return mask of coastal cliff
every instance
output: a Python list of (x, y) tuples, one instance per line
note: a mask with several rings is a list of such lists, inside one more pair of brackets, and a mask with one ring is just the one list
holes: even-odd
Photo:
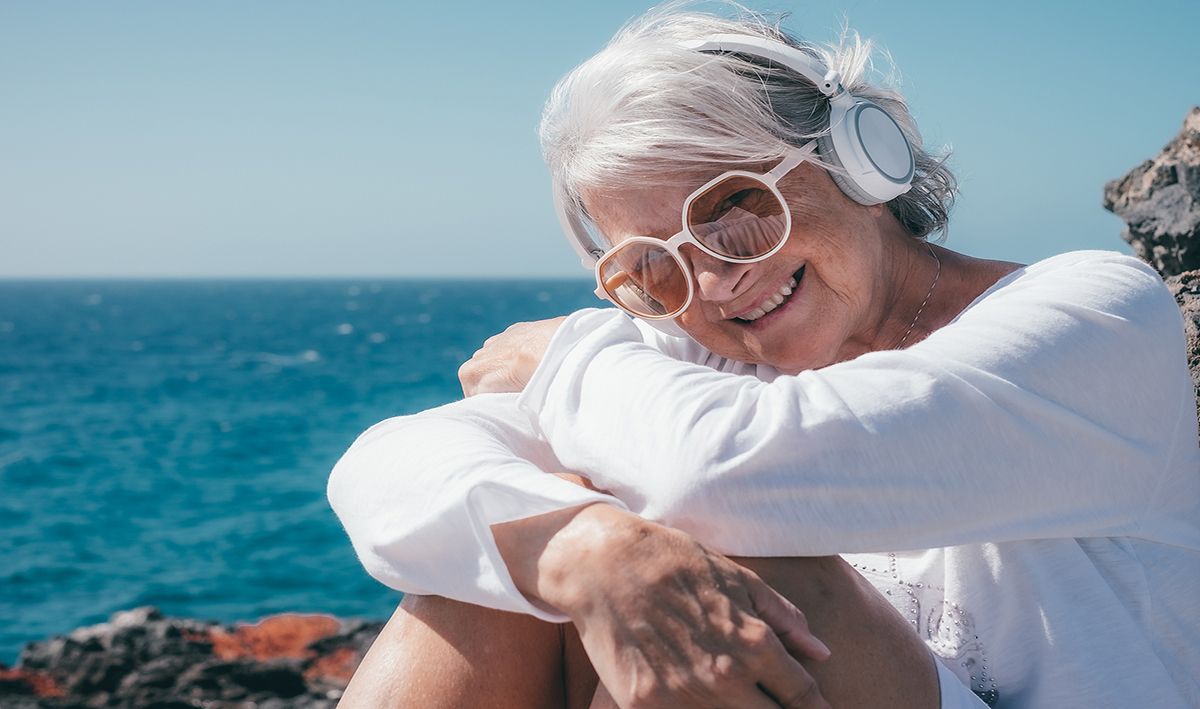
[(1126, 221), (1127, 227), (1121, 236), (1131, 245), (1138, 256), (1152, 265), (1165, 277), (1200, 269), (1200, 106), (1191, 109), (1179, 134), (1165, 146), (1157, 156), (1138, 165), (1122, 178), (1111, 181), (1104, 188), (1103, 206)]

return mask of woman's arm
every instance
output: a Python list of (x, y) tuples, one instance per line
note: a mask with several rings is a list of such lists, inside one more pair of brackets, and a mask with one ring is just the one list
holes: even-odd
[[(508, 527), (511, 532), (522, 531), (527, 546), (536, 547), (545, 533), (545, 518), (600, 501), (637, 513), (642, 501), (615, 496), (592, 486), (585, 478), (570, 474), (516, 403), (516, 394), (480, 394), (451, 404), (381, 422), (362, 434), (337, 463), (328, 481), (328, 496), (367, 572), (387, 586), (409, 593), (440, 595), (481, 606), (527, 613), (552, 622), (564, 622), (568, 616), (551, 608), (533, 605), (515, 586), (492, 534), (495, 525), (525, 519), (530, 523)], [(504, 332), (507, 366), (531, 358), (530, 372), (539, 360), (557, 321), (514, 325)], [(510, 385), (506, 368), (475, 358), (459, 371), (467, 394)], [(686, 357), (700, 351), (692, 342), (663, 340), (646, 327), (643, 335), (664, 350)]]
[(373, 577), (388, 586), (407, 593), (441, 595), (482, 606), (529, 614), (551, 622), (564, 622), (568, 617), (554, 609), (535, 606), (517, 590), (492, 537), (491, 525), (600, 502), (624, 509), (624, 504), (612, 496), (577, 485), (545, 471), (563, 469), (544, 442), (539, 439), (515, 407), (515, 395), (482, 395), (413, 415), (385, 420), (363, 433), (337, 463), (328, 481), (328, 499), (346, 530), (363, 565)]
[[(668, 698), (677, 705), (680, 693), (721, 706), (827, 706), (800, 659), (825, 660), (829, 650), (810, 633), (802, 613), (750, 571), (692, 541), (686, 534), (648, 522), (624, 509), (620, 501), (584, 487), (586, 480), (572, 476), (579, 485), (542, 471), (559, 467), (547, 447), (524, 425), (513, 395), (481, 395), (453, 405), (383, 422), (366, 432), (339, 461), (329, 481), (329, 497), (368, 572), (385, 584), (409, 593), (436, 594), (486, 607), (526, 613), (551, 622), (575, 621), (598, 673), (617, 698), (627, 705), (637, 696)], [(772, 703), (764, 693), (797, 701)]]
[(560, 329), (520, 400), (564, 464), (627, 499), (644, 499), (642, 514), (683, 530), (720, 551), (748, 555), (815, 555), (1060, 536), (1193, 534), (1187, 531), (1142, 528), (1142, 513), (1172, 488), (1163, 476), (1194, 460), (1188, 381), (1179, 312), (1155, 272), (1130, 257), (1096, 252), (1063, 257), (1035, 266), (948, 325), (908, 350), (871, 353), (848, 362), (766, 382), (672, 359), (644, 343), (640, 331), (623, 315), (602, 311), (573, 316)]

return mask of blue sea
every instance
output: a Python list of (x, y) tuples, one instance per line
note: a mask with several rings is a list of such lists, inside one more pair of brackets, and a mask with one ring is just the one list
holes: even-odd
[(400, 598), (364, 574), (324, 496), (327, 473), (360, 431), (377, 421), (459, 399), (456, 369), (488, 337), (515, 321), (552, 317), (597, 303), (586, 281), (500, 281), (279, 280), (273, 281), (0, 281), (0, 662), (12, 664), (23, 643), (103, 620), (115, 610), (150, 604), (174, 614), (226, 621), (247, 620), (286, 610), (385, 618)]

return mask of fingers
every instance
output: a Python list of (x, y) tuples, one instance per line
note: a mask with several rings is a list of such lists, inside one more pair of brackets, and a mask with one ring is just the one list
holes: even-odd
[(785, 652), (781, 645), (778, 652), (772, 655), (771, 666), (766, 668), (758, 684), (773, 700), (772, 705), (788, 709), (824, 709), (830, 706), (823, 697), (815, 680), (797, 660)]
[(477, 382), (477, 378), (473, 359), (465, 362), (460, 366), (457, 375), (465, 397), (470, 397), (475, 393), (475, 389)]
[(747, 585), (756, 614), (770, 626), (788, 651), (796, 656), (820, 661), (827, 660), (831, 653), (827, 646), (812, 634), (804, 614), (784, 597), (773, 589), (751, 572), (746, 572), (754, 577)]
[(465, 397), (488, 392), (521, 392), (540, 362), (548, 342), (563, 318), (553, 320), (525, 323), (515, 323), (501, 332), (486, 339), (481, 347), (458, 369), (458, 376)]
[[(720, 706), (738, 707), (738, 709), (780, 709), (781, 706), (791, 706), (789, 705), (780, 705), (772, 698), (756, 687), (751, 687), (739, 696), (734, 697), (732, 696), (727, 700), (729, 704), (721, 704)], [(808, 707), (818, 705), (800, 705), (808, 709)]]
[(589, 709), (621, 709), (609, 693), (603, 683), (599, 683), (592, 701), (589, 706)]

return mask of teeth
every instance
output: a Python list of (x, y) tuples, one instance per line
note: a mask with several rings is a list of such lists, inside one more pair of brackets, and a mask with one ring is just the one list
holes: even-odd
[(744, 320), (757, 320), (784, 303), (788, 295), (792, 295), (792, 290), (796, 285), (796, 281), (793, 277), (791, 282), (784, 285), (758, 307), (741, 317)]
[(780, 306), (794, 291), (798, 284), (796, 279), (792, 276), (787, 283), (780, 287), (780, 289), (757, 308), (750, 312), (743, 315), (738, 318), (744, 321), (751, 321), (756, 320)]

